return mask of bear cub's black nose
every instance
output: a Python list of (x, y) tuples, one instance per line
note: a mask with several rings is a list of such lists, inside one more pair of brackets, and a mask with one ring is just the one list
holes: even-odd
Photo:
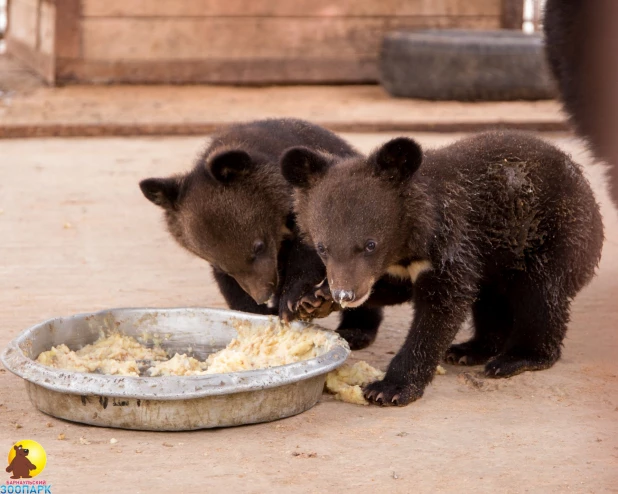
[(351, 302), (355, 300), (355, 295), (354, 291), (338, 290), (333, 290), (332, 293), (334, 300), (339, 303), (346, 303)]

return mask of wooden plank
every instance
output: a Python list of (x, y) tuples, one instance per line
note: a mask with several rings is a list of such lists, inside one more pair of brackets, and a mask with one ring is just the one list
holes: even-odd
[(54, 0), (56, 3), (56, 45), (55, 49), (57, 57), (74, 58), (81, 58), (81, 26), (80, 21), (81, 13), (81, 0)]
[(7, 33), (7, 38), (16, 40), (34, 50), (37, 45), (37, 31), (38, 9), (38, 4), (37, 0), (11, 0), (8, 12), (10, 30)]
[(403, 17), (399, 18), (297, 18), (292, 21), (282, 18), (213, 18), (191, 19), (83, 19), (82, 24), (82, 37), (83, 57), (88, 60), (109, 61), (142, 61), (220, 59), (229, 60), (244, 60), (253, 58), (278, 59), (366, 58), (376, 57), (384, 33), (395, 29), (427, 27), (471, 27), (494, 28), (498, 26), (499, 18), (485, 17), (425, 17)]
[(10, 4), (9, 8), (11, 8), (15, 6), (15, 5), (22, 6), (28, 6), (33, 8), (37, 8), (38, 6), (39, 0), (10, 0)]
[(12, 0), (6, 0), (5, 3), (5, 21), (4, 32), (0, 34), (0, 40), (6, 38), (7, 34), (10, 30), (10, 16), (9, 12), (11, 8), (11, 4)]
[(82, 0), (84, 17), (194, 17), (223, 16), (312, 17), (404, 16), (432, 16), (441, 15), (464, 16), (477, 16), (482, 15), (499, 16), (501, 11), (500, 0), (383, 0), (379, 1), (373, 0), (105, 0)]
[(501, 15), (501, 27), (505, 29), (523, 30), (523, 22), (524, 0), (501, 0), (502, 4)]
[[(229, 126), (230, 124), (214, 122), (198, 123), (194, 122), (180, 123), (152, 123), (138, 122), (127, 124), (120, 124), (105, 122), (97, 123), (68, 123), (0, 124), (0, 139), (66, 137), (105, 137), (120, 136), (124, 137), (149, 136), (155, 137), (172, 136), (206, 136)], [(488, 119), (488, 121), (474, 122), (398, 122), (386, 121), (364, 122), (332, 122), (319, 120), (314, 122), (334, 132), (349, 133), (378, 133), (382, 132), (397, 133), (425, 132), (448, 133), (465, 133), (491, 131), (500, 129), (533, 132), (566, 132), (572, 129), (567, 121), (540, 121), (532, 119), (522, 122), (498, 122)]]
[[(338, 50), (330, 49), (328, 43), (322, 43), (322, 52), (316, 56), (300, 49), (290, 53), (284, 42), (280, 40), (276, 50), (269, 50), (274, 54), (267, 56), (258, 50), (254, 56), (229, 57), (229, 50), (217, 57), (206, 57), (202, 52), (192, 59), (171, 58), (167, 59), (140, 59), (115, 57), (83, 60), (57, 59), (56, 71), (57, 81), (65, 83), (83, 82), (106, 83), (209, 83), (234, 84), (313, 83), (369, 83), (378, 81), (377, 55), (381, 37), (379, 33), (365, 39), (357, 39), (335, 40)], [(495, 28), (496, 19), (480, 18), (467, 18), (465, 23), (460, 19), (451, 18), (442, 21), (446, 27), (452, 27), (455, 20), (460, 28)], [(125, 42), (110, 36), (108, 40), (114, 40), (114, 45)], [(365, 50), (358, 49), (358, 44)], [(247, 52), (252, 51), (245, 46)]]
[(350, 59), (284, 60), (279, 58), (273, 59), (158, 61), (93, 61), (58, 59), (56, 63), (56, 75), (58, 83), (155, 83), (180, 84), (193, 83), (262, 85), (267, 84), (290, 83), (294, 84), (307, 83), (373, 83), (377, 81), (378, 75), (376, 59)]
[(55, 72), (54, 69), (55, 65), (53, 57), (47, 54), (39, 52), (30, 46), (17, 39), (9, 36), (6, 41), (6, 49), (9, 54), (19, 60), (38, 74), (48, 83), (54, 83)]
[(42, 1), (40, 5), (38, 29), (38, 50), (45, 54), (53, 55), (55, 46), (56, 20), (56, 9), (55, 5), (46, 1)]
[(541, 31), (543, 27), (544, 2), (544, 1), (539, 0), (533, 0), (533, 19), (534, 27), (535, 31)]

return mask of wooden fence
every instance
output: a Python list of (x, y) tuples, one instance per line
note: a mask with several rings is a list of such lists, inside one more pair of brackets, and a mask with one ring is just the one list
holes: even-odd
[(50, 83), (220, 83), (243, 84), (292, 83), (360, 83), (376, 81), (379, 46), (385, 32), (399, 29), (444, 28), (494, 29), (504, 27), (522, 29), (521, 0), (175, 0), (9, 0), (9, 21), (7, 35), (7, 50), (33, 68)]

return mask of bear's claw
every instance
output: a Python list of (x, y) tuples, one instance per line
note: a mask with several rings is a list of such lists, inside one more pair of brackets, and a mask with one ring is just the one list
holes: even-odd
[(508, 378), (527, 371), (543, 370), (551, 367), (556, 362), (557, 358), (538, 357), (526, 358), (504, 355), (499, 355), (487, 362), (485, 369), (485, 376), (493, 378)]
[(449, 364), (456, 365), (472, 366), (485, 364), (495, 353), (472, 342), (467, 342), (459, 344), (451, 345), (445, 354), (444, 361)]
[(383, 406), (404, 406), (421, 397), (423, 393), (412, 385), (404, 384), (391, 383), (387, 381), (377, 381), (364, 387), (364, 398), (371, 403), (377, 404)]

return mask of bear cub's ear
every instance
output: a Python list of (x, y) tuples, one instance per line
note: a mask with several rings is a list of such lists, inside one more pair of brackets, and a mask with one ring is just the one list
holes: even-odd
[(404, 180), (412, 176), (418, 169), (422, 163), (423, 153), (420, 145), (413, 140), (408, 138), (400, 137), (392, 140), (384, 144), (375, 154), (375, 165), (379, 173), (386, 175), (389, 179)]
[(227, 184), (249, 174), (253, 170), (254, 166), (252, 158), (246, 151), (240, 150), (228, 150), (215, 155), (206, 162), (206, 167), (212, 176), (220, 182)]
[(330, 165), (329, 161), (323, 156), (306, 147), (294, 147), (285, 151), (281, 159), (281, 170), (284, 177), (292, 186), (303, 189), (309, 188), (319, 179), (324, 176)]
[(143, 180), (139, 183), (140, 188), (145, 197), (156, 205), (166, 209), (170, 209), (174, 207), (178, 199), (180, 188), (180, 180), (174, 176), (170, 178), (151, 178)]

